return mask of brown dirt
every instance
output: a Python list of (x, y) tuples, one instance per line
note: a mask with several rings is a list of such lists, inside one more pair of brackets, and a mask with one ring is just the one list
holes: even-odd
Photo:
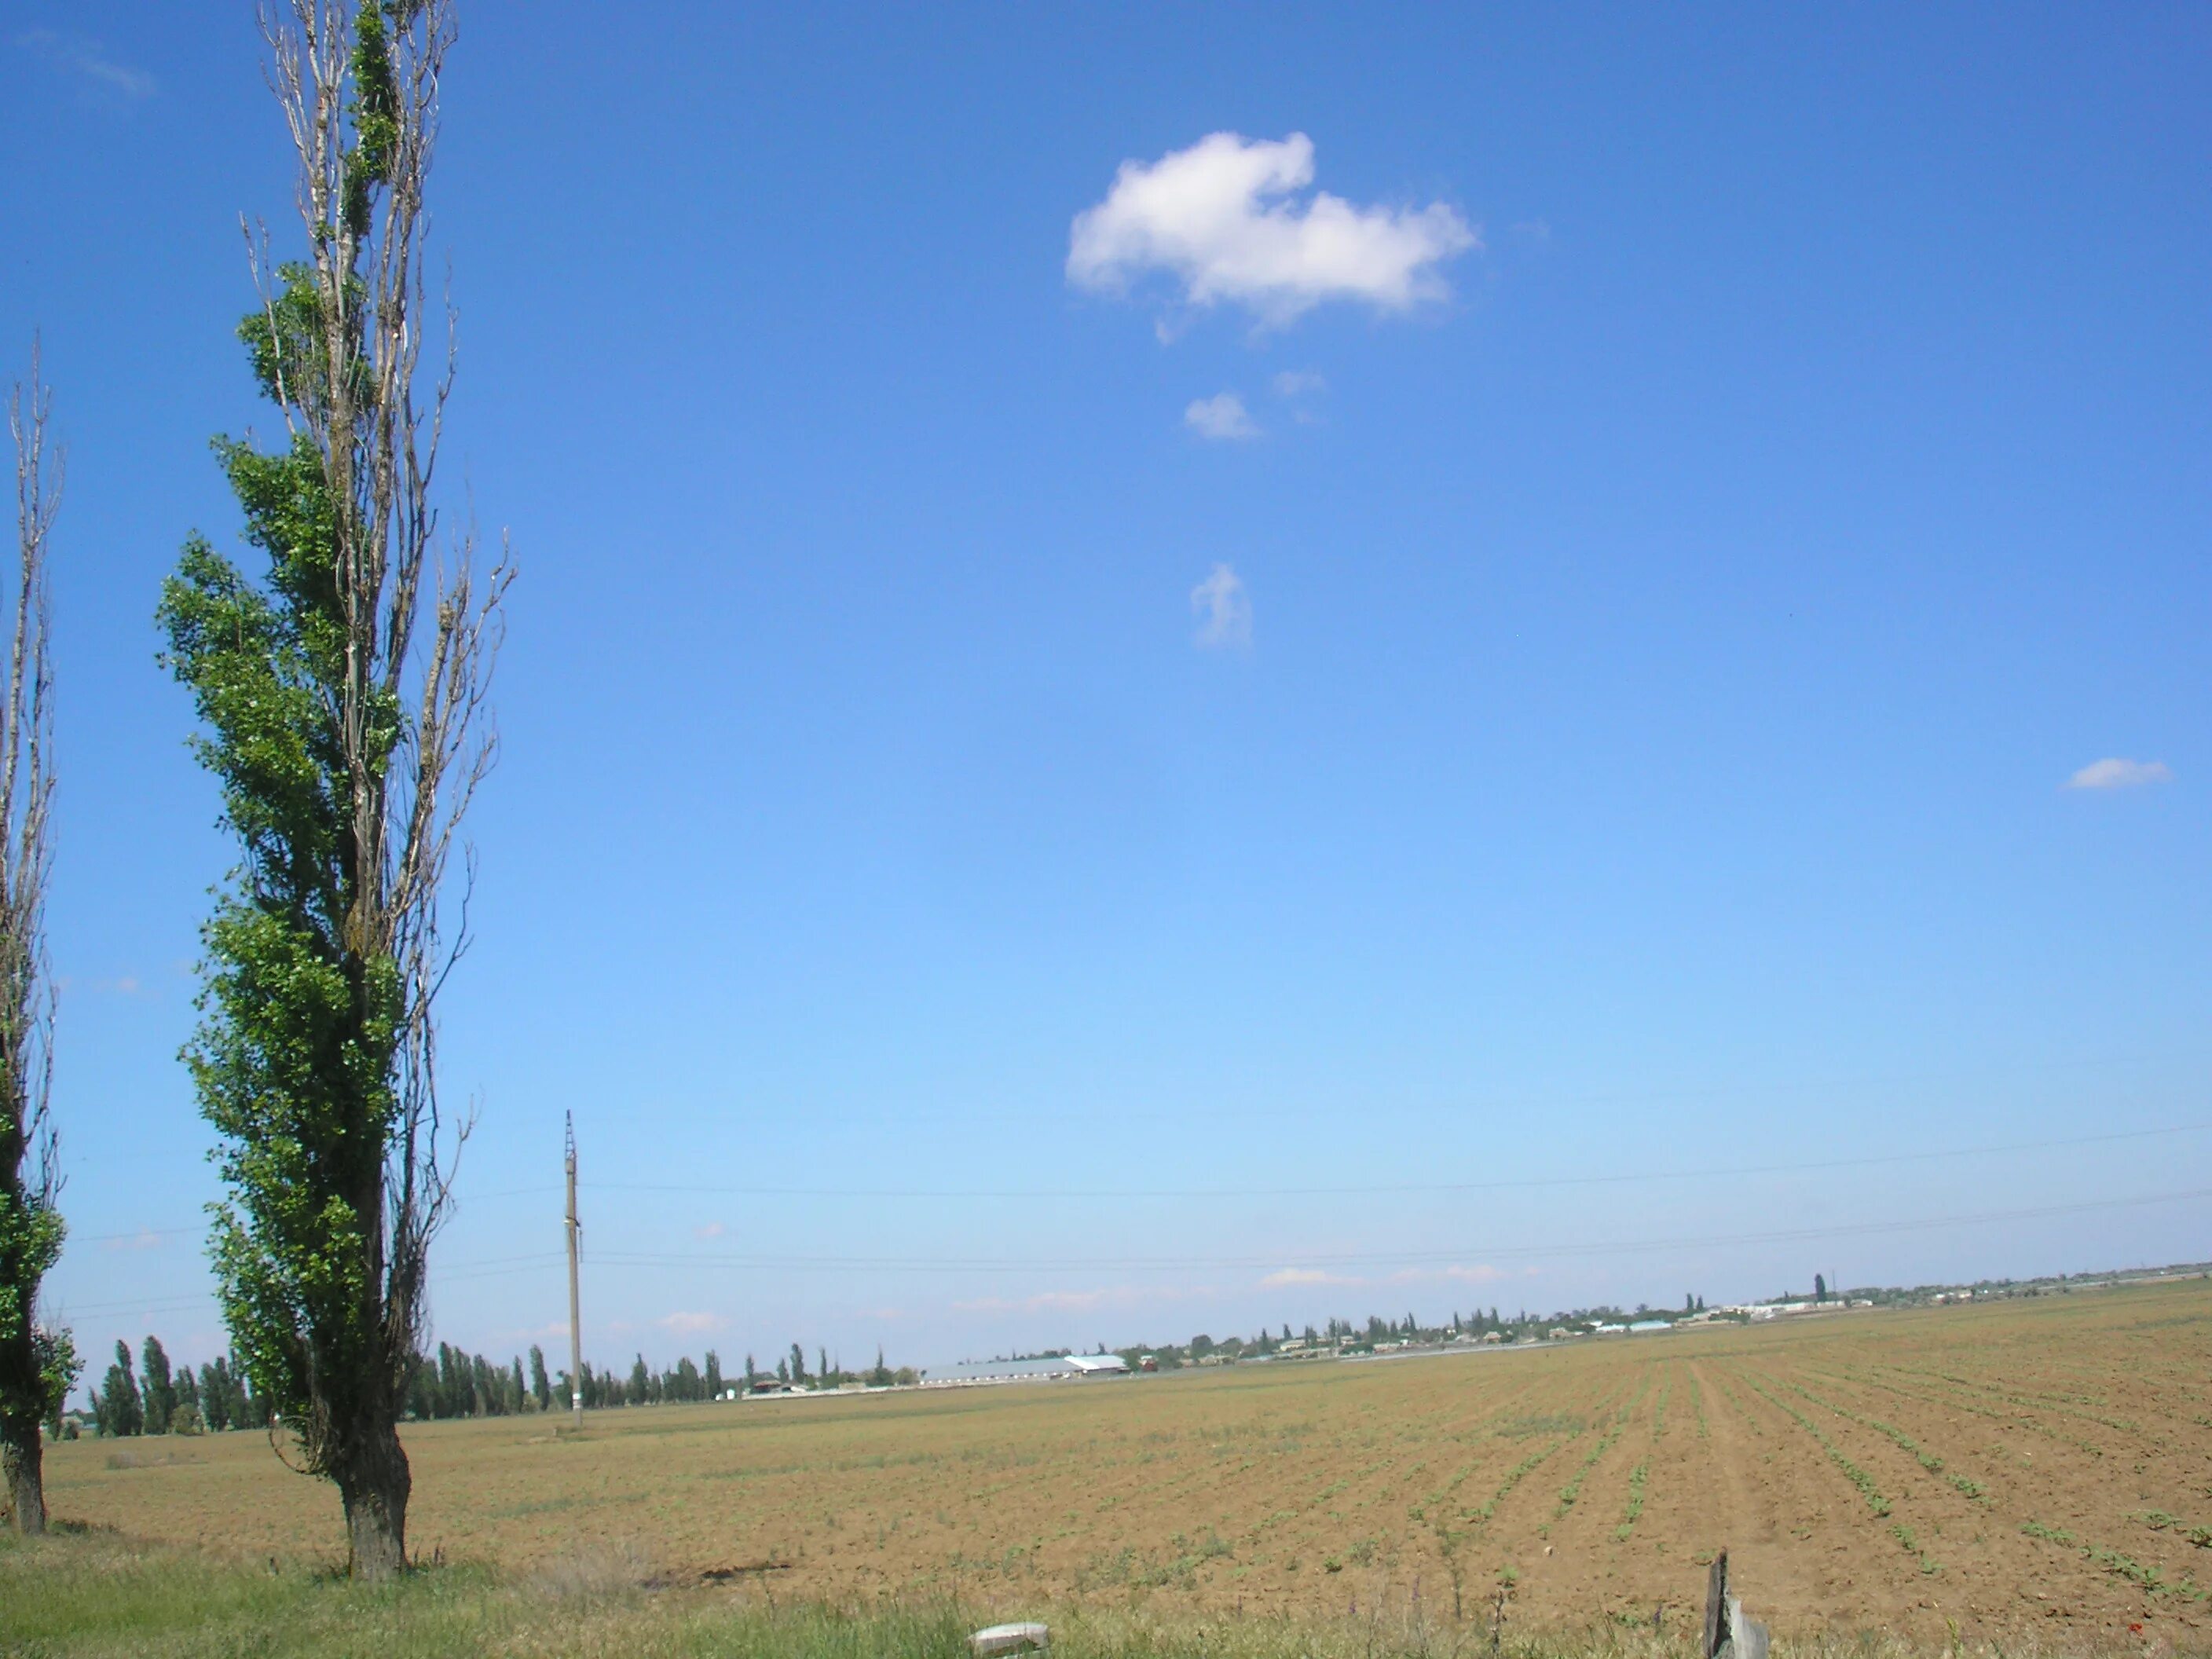
[[(1741, 1328), (1372, 1363), (1266, 1366), (1115, 1381), (604, 1413), (573, 1441), (538, 1418), (411, 1427), (415, 1548), (524, 1566), (618, 1543), (678, 1576), (788, 1562), (763, 1576), (778, 1595), (872, 1596), (951, 1591), (986, 1610), (1082, 1602), (1253, 1613), (1452, 1609), (1455, 1572), (1465, 1619), (1487, 1621), (1500, 1594), (1510, 1629), (1587, 1625), (1594, 1616), (1681, 1632), (1699, 1614), (1706, 1559), (1725, 1546), (1747, 1603), (1784, 1632), (1885, 1631), (1925, 1641), (2036, 1638), (2045, 1647), (2164, 1637), (2185, 1652), (2212, 1633), (2212, 1553), (2187, 1538), (2212, 1515), (2212, 1284), (2192, 1282), (1910, 1313), (1861, 1312)], [(340, 1535), (331, 1490), (284, 1472), (257, 1435), (52, 1447), (47, 1490), (58, 1516), (263, 1555), (336, 1551)], [(1857, 1468), (1887, 1515), (1836, 1460)]]

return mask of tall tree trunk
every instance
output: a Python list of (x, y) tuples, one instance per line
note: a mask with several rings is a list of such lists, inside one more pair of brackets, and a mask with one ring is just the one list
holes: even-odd
[(376, 1582), (396, 1577), (406, 1571), (405, 1520), (411, 1485), (410, 1466), (394, 1426), (387, 1421), (364, 1425), (361, 1437), (336, 1461), (332, 1473), (340, 1490), (348, 1532), (353, 1577)]
[(36, 1417), (25, 1413), (10, 1413), (0, 1419), (0, 1475), (4, 1475), (8, 1498), (18, 1531), (26, 1535), (39, 1535), (46, 1532), (47, 1517), (42, 1483), (42, 1447), (40, 1423)]

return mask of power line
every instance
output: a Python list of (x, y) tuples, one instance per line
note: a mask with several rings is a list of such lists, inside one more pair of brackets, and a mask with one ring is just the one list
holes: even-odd
[(1163, 1271), (1307, 1268), (1456, 1263), (1472, 1260), (1529, 1259), (1783, 1243), (1994, 1224), (2212, 1198), (2212, 1188), (2004, 1211), (1735, 1234), (1529, 1246), (1497, 1245), (1440, 1250), (1252, 1256), (1184, 1256), (1049, 1258), (810, 1257), (605, 1252), (594, 1259), (599, 1265), (633, 1267), (723, 1267), (743, 1270), (836, 1272), (1007, 1272)]
[[(149, 1301), (115, 1301), (90, 1304), (58, 1304), (57, 1315), (72, 1322), (81, 1317), (98, 1316), (109, 1318), (127, 1314), (177, 1312), (213, 1304), (216, 1299), (213, 1291), (185, 1293)], [(433, 1280), (432, 1290), (453, 1284), (542, 1270), (557, 1264), (562, 1258), (557, 1251), (466, 1263), (438, 1273)]]
[(2212, 1123), (2194, 1123), (2158, 1128), (1947, 1150), (1899, 1152), (1826, 1160), (1684, 1170), (1464, 1182), (1281, 1187), (1117, 1188), (855, 1188), (722, 1185), (702, 1183), (584, 1182), (584, 1188), (601, 1191), (833, 1200), (982, 1200), (1021, 1199), (1042, 1200), (1273, 1198), (1398, 1195), (1527, 1190), (1679, 1181), (1723, 1180), (1757, 1176), (1823, 1172), (2075, 1147), (2205, 1132)]
[[(1812, 1161), (1698, 1169), (1448, 1182), (1260, 1188), (852, 1188), (671, 1183), (579, 1182), (580, 1190), (820, 1200), (949, 1201), (1026, 1200), (1046, 1200), (1271, 1198), (1401, 1195), (1551, 1189), (1832, 1171), (2071, 1148), (2205, 1133), (2212, 1121), (2083, 1136)], [(198, 1233), (200, 1227), (183, 1226), (72, 1237), (75, 1244), (118, 1243)], [(462, 1203), (562, 1191), (558, 1185), (547, 1184), (465, 1195)]]

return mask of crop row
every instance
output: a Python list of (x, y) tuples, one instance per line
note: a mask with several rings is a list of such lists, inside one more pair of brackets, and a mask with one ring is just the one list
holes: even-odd
[(1644, 1508), (1648, 1470), (1648, 1459), (1634, 1467), (1629, 1476), (1629, 1496), (1623, 1521), (1615, 1531), (1616, 1540), (1626, 1541), (1629, 1537)]
[(2065, 1547), (2078, 1548), (2081, 1556), (2112, 1574), (2131, 1581), (2152, 1595), (2173, 1595), (2195, 1602), (2212, 1601), (2212, 1592), (2198, 1587), (2191, 1577), (2168, 1582), (2156, 1566), (2142, 1564), (2120, 1552), (2081, 1539), (2065, 1528), (2051, 1528), (2031, 1520), (2021, 1527), (2022, 1534)]
[(1575, 1437), (1573, 1433), (1565, 1438), (1554, 1441), (1542, 1449), (1524, 1459), (1507, 1473), (1499, 1486), (1479, 1509), (1468, 1512), (1468, 1518), (1480, 1523), (1486, 1523), (1502, 1502), (1528, 1474)]
[(1622, 1437), (1626, 1425), (1626, 1413), (1601, 1438), (1583, 1462), (1570, 1481), (1560, 1490), (1555, 1515), (1564, 1515), (1577, 1501), (1581, 1486), (1592, 1467)]
[(2149, 1510), (2137, 1513), (2132, 1517), (2155, 1531), (2172, 1531), (2195, 1547), (2201, 1548), (2212, 1548), (2212, 1527), (2189, 1524), (2162, 1510)]
[(1957, 1388), (1970, 1389), (1995, 1396), (2027, 1410), (2051, 1413), (2087, 1421), (2133, 1435), (2147, 1435), (2140, 1424), (2051, 1402), (2046, 1399), (1936, 1370), (1922, 1370), (1902, 1366), (1891, 1368), (1906, 1375), (1936, 1379)]
[(1918, 1403), (1971, 1413), (2011, 1426), (2023, 1427), (2061, 1443), (2070, 1445), (2100, 1459), (2104, 1455), (2102, 1449), (2088, 1442), (2076, 1439), (2014, 1412), (2002, 1412), (1949, 1395), (1934, 1395), (1916, 1392), (1876, 1378), (1846, 1373), (1836, 1379), (1882, 1390)]
[(1901, 1522), (1895, 1522), (1888, 1528), (1891, 1534), (1908, 1553), (1916, 1555), (1923, 1575), (1932, 1576), (1941, 1571), (1940, 1565), (1921, 1547), (1912, 1529)]
[(1927, 1451), (1905, 1432), (1888, 1423), (1863, 1415), (1793, 1383), (1786, 1385), (1806, 1399), (1844, 1418), (1882, 1434), (1914, 1457), (1928, 1471), (1940, 1474), (1972, 1502), (1989, 1503), (1984, 1488), (1970, 1478), (1954, 1472), (1947, 1472), (1944, 1459)]
[(1893, 1507), (1868, 1473), (1850, 1460), (1811, 1419), (1767, 1390), (1755, 1379), (1745, 1374), (1742, 1380), (1756, 1392), (1803, 1427), (1820, 1444), (1832, 1462), (1835, 1463), (1860, 1491), (1876, 1516), (1887, 1517)]

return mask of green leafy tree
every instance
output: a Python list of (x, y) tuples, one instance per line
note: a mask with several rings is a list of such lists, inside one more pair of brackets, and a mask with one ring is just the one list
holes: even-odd
[(181, 1411), (190, 1407), (204, 1425), (204, 1416), (198, 1380), (191, 1367), (186, 1364), (177, 1368), (174, 1379), (176, 1409)]
[(167, 1434), (179, 1401), (169, 1359), (158, 1339), (149, 1334), (142, 1346), (140, 1393), (146, 1434)]
[(42, 917), (52, 858), (52, 736), (47, 632), (46, 553), (62, 485), (63, 458), (46, 437), (52, 403), (34, 345), (29, 386), (14, 387), (8, 408), (16, 463), (19, 554), (14, 590), (0, 600), (12, 617), (0, 703), (0, 1480), (18, 1529), (27, 1536), (46, 1530), (41, 1425), (59, 1428), (61, 1407), (81, 1369), (69, 1333), (40, 1323), (40, 1293), (45, 1276), (58, 1261), (64, 1239), (58, 1142), (49, 1113), (53, 994), (46, 958)]
[(200, 1369), (198, 1393), (202, 1413), (210, 1432), (222, 1432), (233, 1426), (230, 1407), (228, 1379), (225, 1363), (220, 1355), (216, 1361), (204, 1363)]
[(106, 1371), (95, 1402), (95, 1419), (102, 1435), (118, 1437), (140, 1435), (143, 1428), (143, 1404), (133, 1372), (133, 1361), (127, 1343), (118, 1340), (116, 1346), (116, 1358)]
[(652, 1384), (652, 1377), (641, 1353), (635, 1357), (630, 1376), (628, 1390), (629, 1404), (641, 1405), (647, 1403)]
[(552, 1396), (551, 1384), (548, 1376), (544, 1353), (540, 1346), (533, 1344), (530, 1350), (531, 1392), (538, 1411), (544, 1412), (550, 1409)]
[(452, 1161), (466, 1128), (440, 1113), (433, 1000), (465, 939), (441, 936), (438, 905), (461, 819), (492, 758), (485, 698), (508, 568), (502, 559), (480, 586), (471, 540), (444, 536), (429, 494), (447, 380), (418, 389), (425, 198), (442, 63), (453, 37), (451, 0), (289, 0), (264, 12), (270, 76), (295, 146), (307, 260), (260, 271), (263, 301), (240, 328), (258, 386), (280, 408), (290, 441), (271, 454), (226, 439), (216, 448), (267, 574), (254, 580), (195, 536), (160, 605), (169, 668), (191, 691), (204, 729), (196, 752), (216, 777), (241, 861), (204, 930), (203, 1022), (186, 1055), (204, 1113), (221, 1138), (212, 1255), (225, 1316), (254, 1393), (283, 1423), (281, 1449), (301, 1471), (332, 1480), (340, 1493), (354, 1572), (379, 1578), (404, 1570), (410, 1473), (396, 1429), (421, 1348), (429, 1245), (448, 1211)]
[(795, 1383), (802, 1383), (808, 1380), (804, 1363), (803, 1351), (799, 1344), (794, 1341), (790, 1351), (790, 1369), (788, 1380)]
[(710, 1348), (705, 1355), (702, 1382), (705, 1399), (720, 1400), (725, 1389), (725, 1382), (718, 1352)]

